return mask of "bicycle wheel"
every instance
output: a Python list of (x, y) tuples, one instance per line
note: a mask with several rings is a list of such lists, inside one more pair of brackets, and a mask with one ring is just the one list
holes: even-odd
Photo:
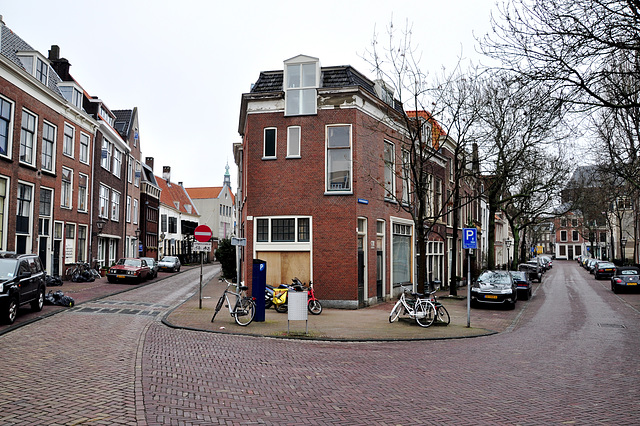
[(399, 300), (394, 306), (391, 311), (389, 317), (389, 322), (392, 323), (396, 321), (399, 317), (403, 309), (402, 302)]
[(436, 314), (434, 305), (430, 302), (425, 300), (418, 300), (415, 305), (414, 309), (416, 322), (421, 326), (426, 328), (432, 325), (436, 318)]
[(450, 316), (448, 312), (444, 306), (440, 304), (437, 308), (437, 319), (438, 323), (441, 323), (446, 325), (450, 324)]
[(321, 303), (317, 300), (310, 300), (308, 303), (308, 309), (311, 314), (315, 315), (319, 315), (322, 311), (322, 307)]
[(215, 311), (211, 320), (211, 322), (214, 322), (215, 317), (219, 311), (222, 307), (224, 302), (224, 297), (225, 295), (223, 294), (218, 301), (216, 306)]
[(237, 301), (233, 314), (235, 320), (238, 325), (242, 326), (246, 326), (252, 322), (254, 318), (255, 312), (255, 303), (253, 299), (249, 297), (245, 297)]

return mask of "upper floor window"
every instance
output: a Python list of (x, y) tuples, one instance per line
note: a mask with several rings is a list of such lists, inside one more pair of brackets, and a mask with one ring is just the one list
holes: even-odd
[(394, 145), (390, 142), (384, 140), (384, 153), (383, 157), (384, 161), (384, 187), (386, 191), (385, 198), (392, 198), (395, 193), (395, 149)]
[(80, 173), (78, 177), (78, 211), (85, 212), (87, 211), (88, 187), (88, 176)]
[(26, 163), (34, 166), (35, 159), (33, 154), (34, 154), (36, 148), (35, 144), (36, 126), (36, 116), (24, 110), (23, 109), (22, 116), (20, 150), (20, 162)]
[(140, 162), (136, 161), (135, 166), (135, 170), (134, 183), (135, 187), (138, 187), (140, 182), (141, 174), (141, 166)]
[(82, 110), (83, 94), (82, 90), (74, 85), (75, 84), (64, 82), (66, 83), (59, 83), (58, 87), (65, 99), (77, 108)]
[(566, 230), (562, 230), (561, 232), (560, 230), (560, 241), (565, 242), (567, 241), (567, 232)]
[(316, 58), (301, 56), (285, 61), (284, 77), (285, 103), (285, 115), (300, 115), (315, 114), (317, 111), (317, 89), (319, 86), (319, 79), (320, 75), (319, 62)]
[(12, 103), (0, 97), (0, 155), (5, 156), (10, 156), (11, 144), (10, 142), (12, 130), (11, 122), (12, 120)]
[(56, 127), (49, 123), (45, 122), (43, 124), (42, 149), (41, 168), (46, 171), (53, 172), (54, 170), (54, 162), (56, 134)]
[(121, 176), (122, 160), (122, 153), (119, 149), (114, 149), (113, 152), (113, 163), (112, 172), (115, 176), (119, 178)]
[(89, 135), (82, 133), (80, 135), (80, 153), (79, 157), (80, 161), (84, 163), (88, 163), (89, 161), (89, 149), (90, 139)]
[(579, 239), (579, 232), (577, 230), (573, 230), (572, 233), (572, 240), (574, 241), (578, 241)]
[(131, 156), (128, 157), (127, 172), (127, 181), (130, 183), (132, 183), (133, 179), (133, 172), (134, 158)]
[(24, 183), (18, 183), (17, 198), (16, 226), (15, 231), (16, 233), (25, 234), (30, 234), (30, 222), (32, 205), (32, 194), (33, 188), (31, 185)]
[(276, 158), (276, 151), (277, 129), (275, 128), (264, 128), (264, 143), (263, 158)]
[(106, 169), (110, 171), (111, 161), (111, 157), (113, 146), (106, 138), (103, 138), (101, 156), (101, 166)]
[(111, 210), (111, 215), (110, 219), (113, 221), (118, 221), (119, 219), (120, 203), (120, 193), (115, 191), (112, 191)]
[(139, 206), (138, 208), (139, 203), (138, 199), (133, 199), (133, 224), (137, 224), (138, 222), (139, 210)]
[(403, 182), (402, 191), (402, 201), (404, 204), (408, 204), (410, 200), (409, 201), (410, 187), (410, 152), (406, 150), (402, 150), (402, 184)]
[(41, 83), (47, 85), (48, 83), (49, 69), (49, 65), (47, 61), (37, 52), (27, 51), (29, 52), (16, 52), (17, 55), (25, 69), (29, 73), (33, 76), (37, 78)]
[(306, 217), (288, 218), (274, 217), (272, 218), (261, 218), (257, 219), (257, 242), (310, 242), (310, 219)]
[(62, 167), (61, 194), (61, 206), (65, 208), (72, 208), (72, 184), (73, 170)]
[(109, 188), (103, 185), (100, 185), (99, 192), (99, 210), (98, 215), (102, 218), (108, 218), (109, 195)]
[(114, 120), (110, 113), (109, 113), (105, 107), (101, 106), (100, 107), (100, 111), (99, 113), (102, 119), (105, 121), (112, 127), (114, 126)]
[(48, 64), (39, 58), (37, 58), (36, 63), (36, 78), (44, 84), (46, 85), (48, 80)]
[(73, 157), (74, 140), (75, 128), (70, 125), (65, 123), (64, 128), (63, 152), (67, 156)]
[(287, 128), (287, 158), (299, 158), (300, 155), (301, 130), (300, 126), (292, 126)]
[(340, 192), (351, 191), (352, 169), (351, 146), (351, 125), (332, 125), (326, 127), (326, 191), (331, 192)]

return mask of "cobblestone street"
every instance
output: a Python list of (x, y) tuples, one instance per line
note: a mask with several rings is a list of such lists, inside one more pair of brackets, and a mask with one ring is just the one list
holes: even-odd
[[(169, 328), (159, 321), (164, 313), (197, 290), (197, 272), (192, 270), (126, 293), (88, 303), (0, 336), (0, 347), (7, 356), (2, 374), (3, 389), (0, 401), (0, 424), (383, 424), (402, 425), (425, 424), (636, 424), (640, 414), (640, 396), (637, 354), (640, 347), (640, 312), (635, 304), (640, 294), (614, 295), (605, 281), (597, 281), (574, 262), (557, 262), (529, 302), (518, 302), (513, 326), (496, 335), (466, 339), (392, 342), (325, 342), (243, 336)], [(212, 266), (206, 272), (208, 279), (215, 273)]]

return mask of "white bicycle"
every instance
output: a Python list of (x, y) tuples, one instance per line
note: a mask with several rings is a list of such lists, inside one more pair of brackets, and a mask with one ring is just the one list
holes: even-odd
[(407, 315), (411, 318), (416, 320), (419, 325), (426, 328), (432, 325), (437, 318), (436, 309), (434, 305), (429, 298), (425, 298), (422, 294), (410, 292), (410, 295), (415, 299), (407, 299), (408, 288), (403, 286), (403, 291), (398, 301), (391, 310), (389, 317), (389, 322), (392, 323), (396, 321), (402, 314)]
[[(227, 285), (227, 286), (217, 303), (214, 314), (211, 320), (212, 323), (225, 302), (227, 307), (228, 307), (230, 315), (234, 318), (236, 323), (241, 326), (247, 326), (253, 321), (255, 313), (255, 302), (252, 297), (246, 295), (247, 286), (237, 286), (225, 279), (221, 278), (220, 281), (224, 281)], [(229, 295), (235, 296), (234, 302), (230, 301)], [(230, 287), (234, 287), (238, 290), (234, 292)]]

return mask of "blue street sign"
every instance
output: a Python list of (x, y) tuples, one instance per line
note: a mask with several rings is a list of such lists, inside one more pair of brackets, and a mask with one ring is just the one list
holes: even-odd
[(477, 228), (463, 228), (463, 249), (477, 249)]

